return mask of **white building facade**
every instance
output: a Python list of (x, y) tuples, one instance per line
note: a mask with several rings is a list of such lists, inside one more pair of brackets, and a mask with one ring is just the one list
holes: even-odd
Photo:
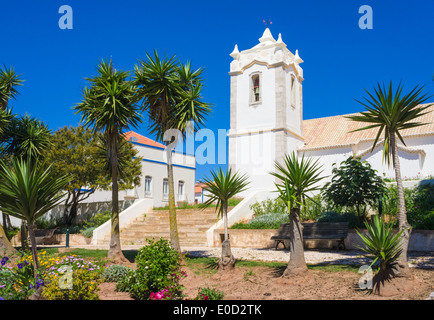
[[(342, 116), (303, 120), (303, 70), (300, 66), (303, 61), (296, 50), (295, 55), (288, 50), (280, 34), (276, 41), (267, 27), (258, 44), (249, 50), (239, 51), (237, 45), (230, 55), (233, 59), (230, 65), (230, 84), (231, 90), (230, 103), (229, 166), (233, 169), (249, 175), (251, 183), (249, 191), (264, 189), (275, 189), (276, 179), (269, 173), (275, 171), (275, 161), (281, 162), (283, 156), (292, 152), (317, 159), (323, 167), (323, 176), (331, 176), (332, 164), (339, 164), (351, 155), (359, 156), (368, 161), (379, 174), (394, 178), (394, 171), (383, 163), (381, 143), (371, 154), (371, 148), (377, 132), (372, 130), (350, 133), (351, 130), (364, 126), (364, 124), (351, 121)], [(399, 145), (399, 152), (403, 179), (428, 177), (434, 175), (434, 112), (430, 112), (419, 120), (428, 124), (402, 132), (407, 146)], [(433, 111), (434, 106), (428, 110)]]
[[(119, 192), (119, 201), (139, 199), (146, 198), (153, 199), (154, 207), (163, 207), (168, 205), (168, 177), (166, 147), (161, 144), (135, 132), (131, 131), (124, 134), (126, 138), (133, 144), (138, 151), (137, 157), (142, 158), (142, 171), (140, 185), (128, 190)], [(192, 204), (195, 200), (195, 178), (196, 162), (194, 156), (174, 151), (173, 156), (175, 203), (187, 202)], [(104, 191), (98, 190), (86, 200), (89, 202), (94, 202), (111, 201), (111, 191)]]

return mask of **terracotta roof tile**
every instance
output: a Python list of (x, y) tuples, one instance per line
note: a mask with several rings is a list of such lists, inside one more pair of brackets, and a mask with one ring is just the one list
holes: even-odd
[[(303, 129), (305, 144), (301, 149), (317, 149), (330, 148), (340, 146), (346, 146), (366, 140), (374, 140), (378, 131), (377, 128), (355, 132), (349, 132), (351, 131), (365, 126), (369, 124), (349, 120), (345, 118), (351, 114), (349, 114), (306, 120), (303, 121)], [(403, 137), (417, 135), (434, 135), (434, 104), (425, 111), (429, 111), (426, 114), (417, 119), (417, 122), (423, 122), (428, 124), (419, 127), (403, 130), (402, 133)]]
[(125, 139), (133, 141), (130, 139), (134, 137), (138, 140), (134, 141), (135, 142), (145, 145), (151, 146), (153, 147), (166, 148), (165, 145), (164, 145), (153, 140), (144, 136), (133, 131), (129, 131), (129, 132), (124, 133)]

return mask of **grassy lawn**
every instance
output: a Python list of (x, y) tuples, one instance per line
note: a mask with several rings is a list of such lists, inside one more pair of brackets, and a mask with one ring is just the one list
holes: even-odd
[[(193, 272), (200, 273), (209, 274), (211, 275), (217, 272), (217, 264), (218, 258), (208, 257), (201, 257), (185, 256), (184, 260), (187, 265)], [(95, 259), (105, 261), (107, 257), (108, 250), (96, 249), (92, 250), (79, 248), (60, 254), (58, 248), (43, 248), (38, 250), (44, 250), (49, 254), (56, 254), (60, 256), (78, 255), (84, 258)], [(358, 273), (359, 266), (347, 265), (323, 264), (308, 264), (308, 270), (318, 270), (330, 272), (336, 272), (349, 271)], [(258, 267), (266, 267), (285, 270), (287, 263), (283, 262), (272, 262), (258, 261), (236, 260), (236, 267), (245, 267), (249, 268)], [(123, 250), (124, 255), (130, 262), (134, 263), (138, 250)]]

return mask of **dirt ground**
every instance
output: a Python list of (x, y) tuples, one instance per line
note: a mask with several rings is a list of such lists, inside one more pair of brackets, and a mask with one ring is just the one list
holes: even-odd
[[(200, 272), (200, 274), (184, 266), (187, 276), (183, 281), (187, 298), (192, 299), (196, 296), (199, 289), (205, 287), (214, 288), (222, 291), (226, 294), (224, 300), (425, 300), (434, 290), (434, 270), (413, 269), (414, 285), (412, 290), (390, 297), (384, 297), (369, 293), (365, 290), (361, 290), (358, 285), (361, 275), (350, 271), (344, 271), (334, 272), (318, 270), (309, 270), (307, 278), (294, 280), (281, 278), (282, 269), (266, 267), (236, 267), (234, 271), (224, 272), (218, 272), (214, 274)], [(127, 293), (115, 292), (115, 283), (102, 283), (100, 294), (100, 300), (132, 300)]]

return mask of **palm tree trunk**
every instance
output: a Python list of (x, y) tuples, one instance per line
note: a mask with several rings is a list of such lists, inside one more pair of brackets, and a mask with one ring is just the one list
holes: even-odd
[(30, 250), (29, 244), (28, 241), (28, 237), (29, 235), (25, 220), (22, 220), (20, 229), (21, 239), (21, 250), (28, 251), (26, 250)]
[(229, 270), (234, 268), (235, 266), (235, 259), (231, 252), (230, 241), (228, 231), (228, 224), (227, 211), (228, 207), (227, 202), (223, 204), (224, 224), (224, 240), (222, 244), (222, 253), (221, 257), (218, 262), (218, 268), (222, 270)]
[(31, 245), (31, 249), (33, 260), (34, 276), (36, 281), (38, 275), (37, 272), (37, 271), (39, 268), (39, 263), (37, 254), (37, 250), (36, 239), (34, 231), (34, 226), (33, 222), (28, 222), (28, 228), (30, 239)]
[(179, 240), (178, 230), (177, 226), (176, 209), (175, 201), (174, 180), (173, 168), (172, 157), (172, 151), (168, 144), (166, 148), (167, 156), (168, 181), (169, 195), (168, 193), (169, 211), (170, 237), (172, 246), (176, 251), (180, 253), (181, 251)]
[(397, 265), (395, 272), (396, 276), (408, 276), (410, 270), (409, 269), (407, 255), (408, 248), (411, 231), (411, 227), (408, 222), (407, 219), (405, 201), (400, 169), (400, 165), (399, 158), (397, 150), (396, 139), (395, 134), (391, 133), (390, 136), (390, 140), (392, 151), (393, 163), (397, 185), (398, 199), (398, 213), (399, 231), (404, 230), (402, 236), (401, 245), (402, 251), (400, 255), (398, 260)]
[(283, 274), (283, 277), (289, 277), (295, 275), (300, 275), (304, 274), (308, 271), (304, 255), (303, 234), (303, 227), (300, 221), (299, 216), (300, 208), (291, 208), (290, 211), (290, 260), (288, 264), (286, 269)]
[(109, 249), (108, 254), (108, 258), (115, 260), (126, 261), (121, 249), (120, 239), (119, 216), (118, 186), (118, 147), (118, 136), (114, 133), (110, 133), (108, 141), (110, 145), (109, 148), (109, 154), (111, 171), (112, 181), (112, 204), (111, 227), (111, 235)]

